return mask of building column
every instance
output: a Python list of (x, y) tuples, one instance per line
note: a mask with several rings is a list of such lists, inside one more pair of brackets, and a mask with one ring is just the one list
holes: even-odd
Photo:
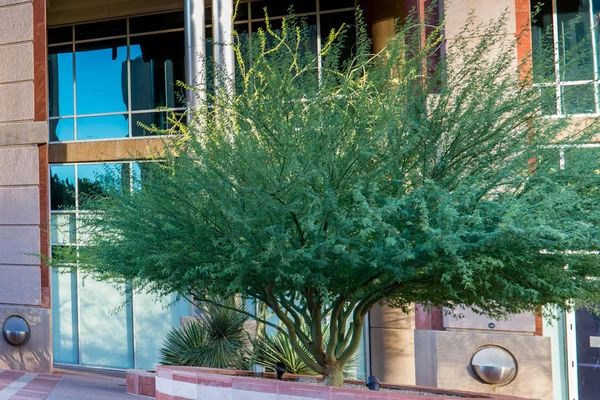
[[(185, 40), (186, 84), (191, 86), (200, 87), (205, 91), (206, 85), (206, 47), (205, 16), (206, 12), (204, 0), (184, 0), (184, 20)], [(203, 91), (196, 93), (192, 91), (188, 91), (188, 103), (192, 109), (206, 100), (206, 95)]]
[(23, 317), (30, 324), (31, 338), (27, 344), (20, 348), (11, 347), (0, 335), (0, 369), (14, 369), (44, 372), (52, 371), (52, 347), (50, 298), (50, 271), (35, 254), (48, 255), (48, 238), (49, 200), (47, 162), (47, 92), (46, 75), (47, 61), (45, 0), (21, 0), (0, 3), (0, 326), (8, 316), (17, 315)]
[(216, 66), (215, 77), (215, 87), (233, 91), (233, 86), (235, 62), (235, 57), (233, 47), (233, 15), (234, 7), (233, 0), (213, 0), (212, 5), (212, 10), (214, 54), (214, 61)]

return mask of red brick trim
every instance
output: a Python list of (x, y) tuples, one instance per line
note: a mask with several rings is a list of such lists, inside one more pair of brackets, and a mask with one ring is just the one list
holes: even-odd
[(517, 55), (519, 63), (526, 67), (521, 70), (521, 75), (524, 79), (531, 71), (532, 63), (531, 57), (532, 45), (530, 21), (531, 17), (531, 9), (530, 0), (515, 0), (516, 34), (518, 39), (517, 46)]
[[(49, 211), (50, 207), (49, 202), (49, 177), (48, 154), (48, 144), (43, 144), (38, 147), (39, 151), (39, 194), (40, 216), (40, 252), (43, 256), (50, 257), (49, 233), (50, 231), (49, 220), (50, 220)], [(51, 308), (50, 277), (50, 269), (42, 259), (41, 264), (41, 304), (43, 308)]]
[(443, 330), (443, 312), (442, 308), (436, 307), (427, 310), (424, 306), (420, 305), (415, 305), (415, 330)]
[(48, 117), (47, 82), (47, 49), (46, 26), (46, 0), (33, 0), (33, 44), (34, 66), (34, 115), (35, 121), (46, 121)]

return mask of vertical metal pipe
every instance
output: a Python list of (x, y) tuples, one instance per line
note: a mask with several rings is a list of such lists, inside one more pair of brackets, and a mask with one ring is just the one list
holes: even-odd
[(233, 88), (235, 61), (233, 46), (233, 22), (234, 0), (213, 0), (212, 4), (213, 26), (214, 60), (217, 69), (215, 75), (215, 87), (227, 90), (232, 90)]
[(206, 54), (205, 13), (205, 0), (184, 0), (185, 49), (186, 65), (185, 74), (186, 84), (202, 88), (200, 92), (195, 93), (190, 90), (187, 94), (187, 98), (190, 108), (193, 108), (206, 99), (205, 93), (206, 85)]

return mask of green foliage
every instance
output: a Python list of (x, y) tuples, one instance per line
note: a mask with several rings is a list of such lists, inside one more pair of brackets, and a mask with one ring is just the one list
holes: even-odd
[(286, 367), (287, 373), (302, 375), (317, 375), (317, 373), (310, 368), (306, 364), (299, 356), (294, 349), (290, 341), (288, 336), (280, 332), (270, 336), (266, 336), (256, 341), (255, 349), (256, 353), (256, 363), (260, 365), (265, 366), (268, 371), (275, 371), (276, 364), (283, 363)]
[[(465, 305), (496, 318), (523, 311), (537, 311), (546, 304), (564, 307), (597, 304), (600, 299), (600, 268), (596, 252), (600, 250), (600, 203), (597, 194), (598, 176), (582, 168), (559, 169), (551, 165), (560, 147), (584, 142), (598, 132), (595, 120), (583, 130), (567, 129), (570, 118), (541, 118), (542, 95), (522, 64), (515, 68), (514, 43), (507, 40), (505, 19), (484, 27), (470, 22), (448, 45), (441, 36), (442, 26), (430, 29), (423, 44), (420, 23), (409, 19), (380, 54), (372, 56), (364, 25), (360, 23), (353, 58), (341, 61), (339, 43), (348, 32), (335, 32), (325, 44), (322, 64), (311, 50), (307, 29), (299, 19), (286, 19), (281, 31), (259, 31), (252, 41), (242, 41), (237, 48), (238, 72), (235, 85), (223, 78), (219, 90), (207, 94), (208, 102), (191, 111), (192, 125), (177, 124), (181, 139), (167, 141), (163, 162), (146, 167), (133, 193), (116, 193), (96, 200), (97, 217), (86, 219), (90, 246), (80, 249), (80, 266), (103, 279), (127, 279), (158, 295), (175, 291), (202, 301), (239, 294), (257, 299), (273, 310), (298, 357), (311, 369), (326, 376), (328, 384), (341, 384), (342, 371), (359, 347), (366, 315), (378, 302), (408, 310), (415, 303), (451, 307)], [(443, 45), (449, 47), (442, 60), (433, 57)]]
[[(238, 369), (247, 370), (249, 366), (249, 341), (244, 327), (247, 317), (239, 312), (212, 304), (206, 304), (201, 310), (199, 318), (193, 322), (185, 324), (178, 328), (173, 328), (167, 335), (161, 353), (161, 364), (166, 365), (172, 365)], [(229, 306), (234, 306), (230, 301)]]

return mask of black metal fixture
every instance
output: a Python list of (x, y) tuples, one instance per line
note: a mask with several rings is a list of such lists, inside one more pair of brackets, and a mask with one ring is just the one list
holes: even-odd
[(26, 320), (22, 317), (17, 315), (13, 315), (8, 317), (4, 322), (2, 328), (2, 333), (4, 338), (9, 345), (16, 347), (21, 347), (25, 345), (29, 341), (31, 334), (30, 326)]
[(287, 369), (285, 365), (281, 362), (277, 362), (275, 369), (277, 375), (277, 379), (280, 380), (284, 379), (283, 378), (284, 373), (286, 373)]
[(381, 384), (379, 380), (376, 376), (369, 376), (366, 381), (366, 385), (369, 390), (375, 391), (379, 391), (381, 387)]

